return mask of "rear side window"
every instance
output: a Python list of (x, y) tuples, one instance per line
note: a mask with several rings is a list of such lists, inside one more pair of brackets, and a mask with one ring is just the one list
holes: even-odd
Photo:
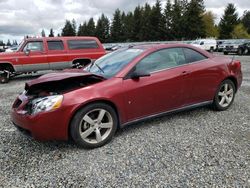
[(48, 46), (48, 49), (51, 50), (64, 50), (64, 46), (62, 41), (49, 41), (47, 42)]
[(76, 49), (94, 49), (98, 48), (98, 45), (96, 41), (94, 40), (68, 40), (68, 45), (69, 49), (73, 50)]
[(185, 48), (183, 49), (185, 54), (187, 64), (188, 63), (190, 63), (200, 61), (206, 59), (207, 59), (207, 57), (196, 51), (188, 48)]

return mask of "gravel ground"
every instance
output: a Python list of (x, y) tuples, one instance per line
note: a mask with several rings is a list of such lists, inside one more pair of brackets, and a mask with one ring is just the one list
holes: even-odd
[(0, 187), (153, 187), (250, 187), (250, 56), (247, 57), (235, 57), (242, 61), (244, 79), (242, 87), (235, 98), (235, 102), (229, 110), (222, 112), (216, 112), (206, 107), (180, 113), (133, 125), (119, 131), (111, 142), (103, 147), (92, 150), (81, 149), (72, 143), (62, 142), (38, 142), (24, 136), (17, 131), (10, 121), (10, 111), (11, 105), (18, 93), (22, 92), (25, 82), (35, 77), (25, 77), (17, 78), (6, 85), (0, 85)]

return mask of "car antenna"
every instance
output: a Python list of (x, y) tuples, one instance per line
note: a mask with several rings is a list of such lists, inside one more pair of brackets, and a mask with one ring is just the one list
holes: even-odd
[(233, 62), (235, 58), (235, 55), (234, 54), (230, 63), (234, 63)]

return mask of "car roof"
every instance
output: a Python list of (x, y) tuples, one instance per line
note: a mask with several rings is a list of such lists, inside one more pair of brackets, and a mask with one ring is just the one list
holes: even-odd
[(163, 43), (159, 44), (155, 43), (155, 44), (137, 45), (129, 47), (131, 48), (138, 49), (151, 50), (155, 50), (153, 49), (157, 50), (167, 48), (178, 48), (176, 47), (184, 48), (182, 47), (186, 48), (190, 48), (195, 50), (207, 56), (207, 57), (211, 57), (214, 56), (210, 53), (206, 51), (199, 48), (193, 46), (193, 45), (181, 43), (161, 44)]

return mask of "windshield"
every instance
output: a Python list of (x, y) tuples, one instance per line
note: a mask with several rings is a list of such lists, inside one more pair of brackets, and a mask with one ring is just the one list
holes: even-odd
[(119, 71), (129, 63), (136, 57), (144, 51), (143, 49), (125, 49), (127, 50), (122, 49), (108, 54), (102, 57), (93, 63), (84, 68), (84, 70), (91, 72), (91, 73), (100, 75), (106, 78), (110, 78), (117, 74)]

